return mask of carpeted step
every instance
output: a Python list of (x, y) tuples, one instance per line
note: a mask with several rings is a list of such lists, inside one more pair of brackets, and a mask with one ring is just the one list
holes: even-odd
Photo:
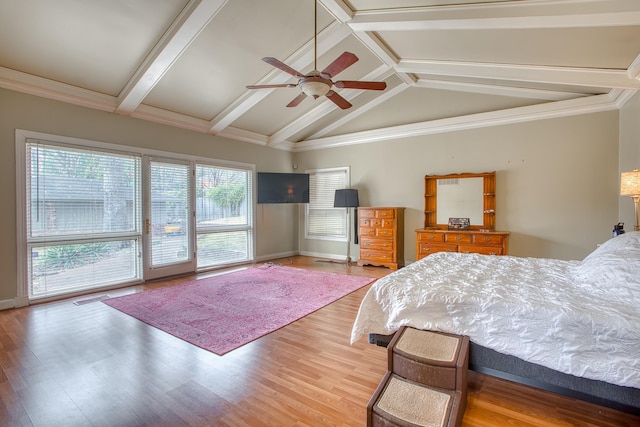
[(395, 335), (388, 347), (388, 370), (411, 381), (433, 387), (461, 391), (463, 396), (463, 402), (466, 402), (468, 361), (469, 361), (469, 337), (406, 327), (402, 327)]
[(460, 427), (464, 411), (462, 391), (436, 388), (413, 382), (388, 371), (367, 406), (367, 427), (389, 427), (393, 426), (412, 427), (416, 426), (443, 427)]

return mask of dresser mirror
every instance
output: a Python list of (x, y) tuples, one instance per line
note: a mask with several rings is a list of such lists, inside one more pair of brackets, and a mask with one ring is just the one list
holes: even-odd
[(469, 229), (474, 230), (494, 231), (495, 227), (495, 172), (486, 173), (468, 173), (441, 175), (425, 175), (425, 228), (448, 229), (449, 218), (469, 218)]
[(437, 224), (447, 224), (450, 218), (469, 218), (471, 225), (482, 225), (484, 220), (483, 215), (484, 207), (483, 188), (483, 177), (461, 179), (459, 178), (447, 178), (437, 179), (436, 183), (437, 187)]

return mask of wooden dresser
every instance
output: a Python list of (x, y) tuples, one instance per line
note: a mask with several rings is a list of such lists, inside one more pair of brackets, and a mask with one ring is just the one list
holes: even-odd
[(507, 255), (508, 243), (509, 232), (483, 231), (475, 231), (467, 230), (463, 231), (431, 229), (418, 229), (416, 232), (416, 261), (436, 252), (447, 252), (476, 253), (488, 255)]
[(404, 266), (404, 208), (398, 207), (358, 207), (358, 231), (360, 238), (360, 256), (357, 265), (361, 266), (365, 265), (384, 266), (394, 270)]
[[(439, 175), (426, 175), (424, 181), (424, 228), (416, 230), (416, 260), (422, 259), (432, 253), (445, 252), (476, 253), (490, 255), (506, 255), (508, 251), (508, 241), (510, 233), (506, 231), (495, 231), (496, 197), (496, 179), (495, 172)], [(449, 193), (438, 190), (444, 185), (458, 185), (459, 181), (468, 179), (481, 180), (480, 185), (474, 186), (478, 193), (459, 190)], [(447, 217), (469, 217), (473, 215), (475, 219), (466, 229), (450, 229)], [(441, 197), (450, 197), (454, 195), (458, 198), (462, 197), (464, 202), (460, 202), (456, 199), (441, 199)], [(470, 200), (476, 200), (472, 207), (467, 206)]]

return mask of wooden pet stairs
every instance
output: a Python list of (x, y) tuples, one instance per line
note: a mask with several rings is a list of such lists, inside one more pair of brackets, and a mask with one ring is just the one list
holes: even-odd
[(467, 375), (469, 355), (469, 337), (404, 327), (395, 334), (388, 347), (388, 370), (367, 406), (367, 426), (372, 427), (389, 427), (393, 426), (412, 427), (460, 427), (465, 410), (467, 394)]

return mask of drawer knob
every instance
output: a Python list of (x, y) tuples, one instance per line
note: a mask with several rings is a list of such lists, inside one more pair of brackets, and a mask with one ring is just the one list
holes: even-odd
[(485, 237), (484, 240), (486, 242), (490, 242), (491, 240), (491, 238), (487, 237)]
[(456, 236), (456, 240), (460, 241), (461, 240), (462, 240), (461, 236)]

